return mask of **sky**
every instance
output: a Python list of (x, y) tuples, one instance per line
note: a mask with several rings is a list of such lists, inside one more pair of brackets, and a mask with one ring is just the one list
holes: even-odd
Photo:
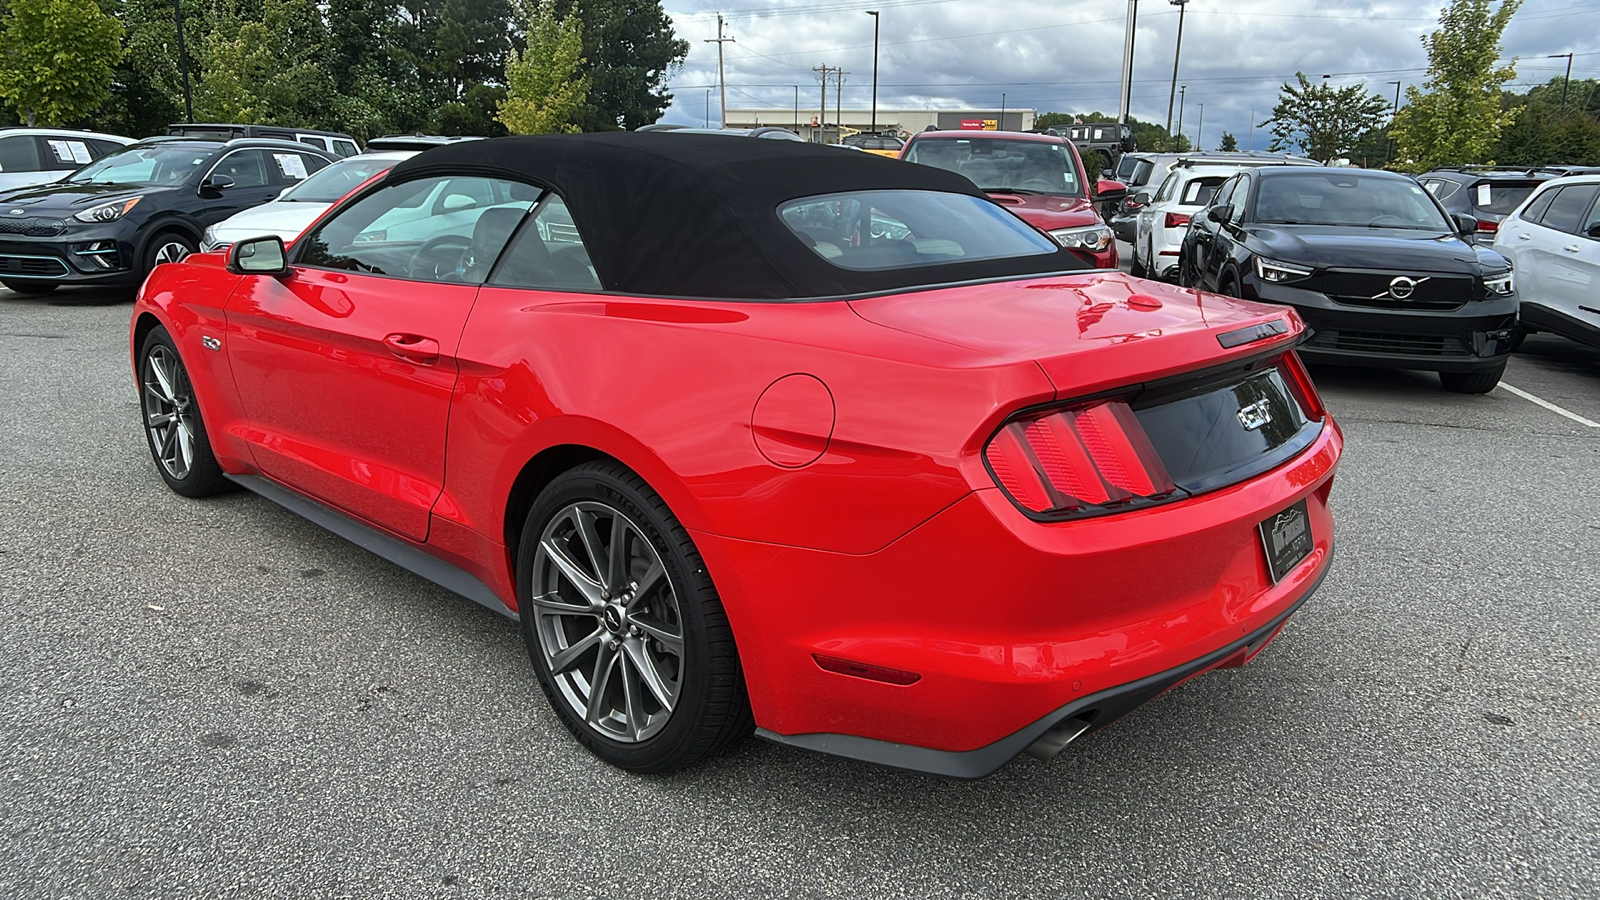
[[(873, 20), (864, 10), (880, 11), (878, 108), (1000, 108), (1032, 108), (1040, 111), (1117, 113), (1127, 0), (701, 0), (665, 0), (665, 8), (691, 49), (682, 69), (668, 83), (676, 98), (663, 121), (685, 124), (717, 123), (717, 12), (724, 15), (725, 57), (728, 108), (790, 107), (798, 84), (800, 103), (815, 110), (820, 90), (813, 66), (843, 66), (845, 108), (868, 108), (872, 90)], [(1407, 86), (1424, 81), (1427, 59), (1421, 36), (1435, 29), (1442, 3), (1425, 0), (1347, 0), (1190, 0), (1184, 15), (1179, 83), (1186, 83), (1182, 130), (1210, 149), (1227, 130), (1246, 148), (1252, 120), (1256, 150), (1271, 138), (1258, 124), (1269, 117), (1282, 83), (1299, 71), (1337, 86), (1361, 83), (1393, 102), (1396, 80)], [(1506, 58), (1518, 57), (1515, 91), (1562, 76), (1568, 61), (1545, 56), (1574, 52), (1572, 78), (1600, 78), (1600, 0), (1526, 0), (1507, 27), (1502, 44)], [(1165, 125), (1179, 14), (1167, 0), (1141, 0), (1138, 5), (1132, 115)]]

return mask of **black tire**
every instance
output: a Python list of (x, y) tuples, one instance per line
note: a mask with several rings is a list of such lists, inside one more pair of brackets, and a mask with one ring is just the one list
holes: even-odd
[(12, 280), (2, 280), (0, 285), (16, 293), (34, 295), (43, 295), (51, 293), (60, 286), (55, 283), (47, 283)]
[[(539, 495), (528, 514), (517, 552), (517, 585), (522, 631), (538, 679), (554, 709), (578, 741), (606, 762), (636, 773), (662, 773), (687, 767), (749, 735), (753, 719), (731, 628), (708, 572), (689, 535), (657, 493), (637, 475), (615, 461), (585, 463), (558, 476)], [(611, 568), (611, 550), (620, 539), (625, 548), (620, 569)], [(565, 566), (574, 565), (589, 580), (581, 587)], [(651, 684), (669, 687), (670, 706)], [(677, 656), (657, 635), (679, 642)], [(590, 516), (587, 541), (578, 521)], [(562, 555), (560, 563), (550, 551), (553, 545)], [(537, 580), (541, 605), (534, 603)], [(649, 665), (653, 681), (642, 672)]]
[(1506, 365), (1503, 361), (1499, 366), (1491, 370), (1466, 373), (1439, 372), (1439, 377), (1442, 385), (1447, 391), (1466, 394), (1484, 394), (1493, 390), (1502, 378)]
[(140, 279), (146, 278), (159, 263), (169, 261), (182, 261), (178, 259), (165, 258), (176, 255), (173, 248), (182, 247), (184, 256), (196, 251), (196, 243), (183, 233), (175, 231), (166, 231), (154, 235), (144, 249), (141, 261)]
[(1229, 275), (1224, 275), (1218, 286), (1218, 293), (1227, 296), (1236, 298), (1240, 296), (1240, 292), (1238, 288), (1236, 279)]
[[(141, 346), (137, 366), (141, 410), (147, 442), (158, 472), (171, 490), (186, 497), (197, 498), (209, 496), (228, 490), (231, 484), (226, 478), (211, 449), (199, 406), (185, 367), (167, 330), (159, 325), (147, 334)], [(188, 442), (188, 457), (184, 456), (184, 439)], [(160, 422), (161, 416), (169, 416), (166, 422)], [(157, 367), (164, 373), (157, 378)]]
[(1149, 271), (1140, 259), (1137, 243), (1133, 243), (1132, 247), (1130, 267), (1130, 275), (1139, 278), (1146, 278), (1150, 277)]
[(1188, 252), (1180, 245), (1179, 256), (1179, 263), (1177, 268), (1176, 281), (1179, 286), (1188, 288), (1197, 286), (1191, 268)]

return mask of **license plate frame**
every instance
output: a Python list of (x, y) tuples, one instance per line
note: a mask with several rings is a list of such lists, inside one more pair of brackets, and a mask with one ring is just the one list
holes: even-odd
[(1258, 523), (1257, 529), (1265, 555), (1268, 571), (1272, 582), (1276, 584), (1310, 555), (1314, 547), (1312, 528), (1306, 499), (1302, 499), (1296, 503)]

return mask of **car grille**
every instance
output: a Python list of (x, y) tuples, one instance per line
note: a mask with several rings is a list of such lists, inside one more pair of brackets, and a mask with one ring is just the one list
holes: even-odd
[(18, 219), (0, 219), (0, 234), (20, 235), (31, 237), (47, 237), (59, 235), (66, 230), (66, 224), (63, 220), (51, 218), (20, 218)]
[[(1455, 309), (1473, 297), (1474, 281), (1470, 276), (1383, 272), (1329, 270), (1322, 275), (1322, 292), (1342, 304), (1388, 308), (1423, 309)], [(1403, 300), (1389, 296), (1391, 282), (1402, 275), (1418, 282), (1410, 296)]]
[(1466, 343), (1458, 337), (1448, 336), (1356, 331), (1319, 330), (1307, 343), (1308, 347), (1360, 353), (1418, 356), (1463, 357), (1472, 355)]
[(41, 277), (60, 277), (69, 274), (68, 266), (60, 259), (53, 257), (44, 257), (0, 255), (0, 275), (23, 275)]

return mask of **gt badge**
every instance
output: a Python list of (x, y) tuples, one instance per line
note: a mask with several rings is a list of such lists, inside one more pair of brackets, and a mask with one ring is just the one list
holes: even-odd
[(1262, 427), (1271, 421), (1271, 412), (1267, 400), (1264, 399), (1240, 408), (1236, 414), (1241, 425), (1248, 431), (1254, 431)]

